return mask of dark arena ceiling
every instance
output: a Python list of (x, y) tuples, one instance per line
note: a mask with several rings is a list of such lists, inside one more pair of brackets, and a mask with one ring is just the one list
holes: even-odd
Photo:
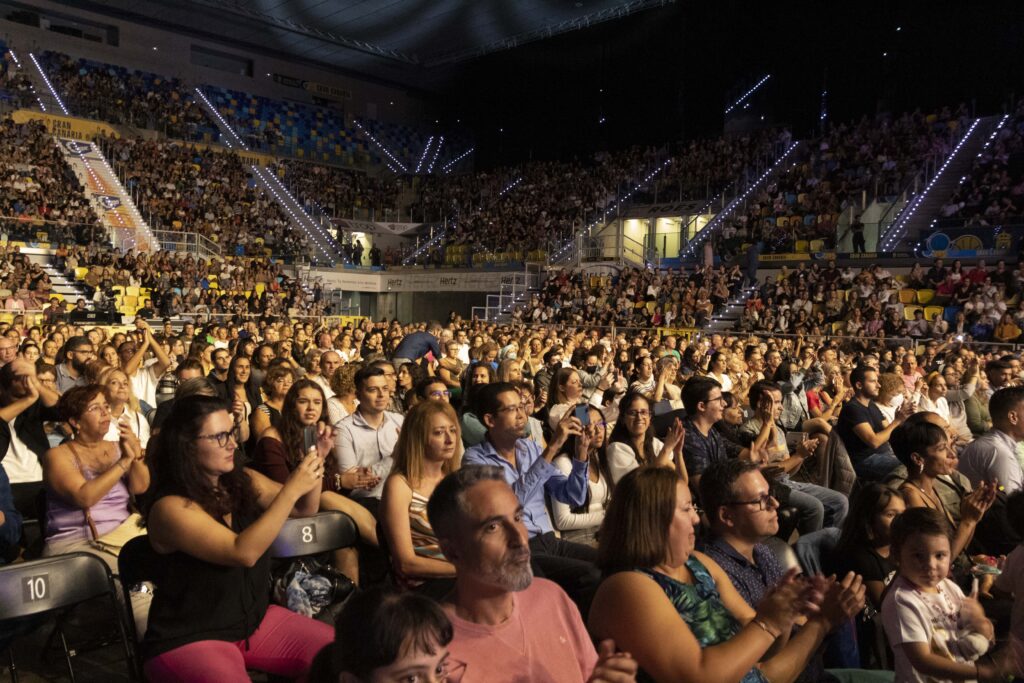
[(60, 0), (65, 4), (247, 48), (271, 51), (287, 57), (416, 87), (429, 88), (443, 80), (448, 68), (484, 55), (627, 16), (651, 8), (671, 4), (675, 0), (134, 0), (129, 5), (121, 0)]

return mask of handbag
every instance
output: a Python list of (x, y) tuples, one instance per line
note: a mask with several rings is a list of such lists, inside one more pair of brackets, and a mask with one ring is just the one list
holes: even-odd
[(274, 602), (304, 616), (319, 619), (331, 624), (349, 597), (355, 592), (356, 587), (350, 578), (316, 556), (307, 556), (293, 559), (273, 571), (272, 594)]
[(147, 529), (142, 526), (142, 517), (138, 512), (132, 513), (120, 524), (114, 529), (101, 536), (97, 536), (97, 531), (88, 508), (85, 512), (87, 522), (93, 537), (93, 545), (98, 549), (118, 557), (121, 548), (134, 538), (147, 534)]

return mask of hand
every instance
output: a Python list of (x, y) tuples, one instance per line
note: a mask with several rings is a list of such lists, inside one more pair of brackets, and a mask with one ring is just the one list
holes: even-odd
[(896, 417), (899, 421), (903, 421), (910, 417), (915, 411), (916, 407), (912, 401), (905, 400), (896, 413)]
[(576, 440), (576, 459), (582, 461), (588, 461), (588, 452), (591, 439), (590, 430), (585, 428)]
[(367, 468), (360, 468), (356, 467), (344, 472), (340, 476), (341, 484), (342, 488), (350, 490), (367, 489), (373, 488), (379, 482), (379, 478), (375, 475)]
[(961, 624), (968, 630), (984, 634), (992, 634), (992, 624), (987, 618), (983, 608), (978, 600), (973, 597), (965, 597), (961, 607), (960, 616)]
[(634, 681), (639, 666), (629, 653), (615, 651), (615, 644), (613, 640), (607, 639), (601, 642), (598, 647), (598, 661), (587, 683), (628, 683)]
[(142, 459), (142, 450), (141, 443), (128, 424), (118, 421), (119, 443), (124, 454), (133, 461)]
[(578, 418), (575, 417), (573, 408), (571, 406), (557, 424), (553, 441), (559, 448), (564, 444), (570, 436), (579, 436), (582, 432), (582, 425)]
[(960, 509), (962, 521), (977, 524), (982, 518), (994, 501), (994, 490), (990, 493), (987, 483), (982, 482), (978, 489), (963, 497), (961, 501)]
[(805, 439), (798, 445), (796, 451), (797, 455), (806, 459), (811, 458), (815, 455), (815, 451), (820, 442), (819, 436)]
[(850, 572), (840, 581), (836, 581), (834, 577), (826, 580), (828, 585), (824, 587), (824, 594), (820, 609), (820, 617), (828, 623), (830, 628), (834, 628), (843, 622), (851, 618), (861, 611), (865, 605), (866, 588), (860, 575)]
[(294, 495), (296, 499), (300, 498), (321, 485), (324, 474), (324, 460), (318, 454), (310, 452), (290, 474), (281, 491), (287, 491)]
[(803, 615), (805, 586), (796, 579), (798, 570), (794, 568), (788, 571), (777, 585), (762, 597), (756, 608), (756, 619), (763, 622), (776, 633), (781, 634), (788, 633), (797, 619)]
[(663, 443), (665, 448), (674, 449), (677, 445), (681, 444), (685, 437), (685, 429), (683, 428), (681, 420), (677, 417), (675, 418), (670, 426)]
[(244, 419), (245, 405), (241, 399), (236, 398), (232, 403), (232, 407), (231, 411), (234, 417), (235, 424), (239, 424)]
[(333, 427), (320, 422), (318, 426), (316, 446), (317, 452), (321, 459), (326, 458), (331, 452), (335, 444), (335, 431)]

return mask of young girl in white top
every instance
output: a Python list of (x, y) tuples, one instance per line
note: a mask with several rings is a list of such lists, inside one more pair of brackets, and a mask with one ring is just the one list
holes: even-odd
[(895, 683), (935, 683), (947, 681), (992, 681), (1002, 674), (990, 660), (983, 657), (994, 638), (994, 629), (976, 598), (965, 596), (957, 584), (948, 578), (951, 558), (951, 530), (942, 514), (929, 508), (911, 508), (895, 519), (892, 525), (891, 556), (896, 558), (898, 574), (881, 604), (883, 625), (895, 658)]

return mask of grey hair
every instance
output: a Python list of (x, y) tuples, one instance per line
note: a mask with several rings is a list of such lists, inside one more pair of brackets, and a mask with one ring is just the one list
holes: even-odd
[(438, 538), (451, 538), (456, 529), (458, 517), (466, 514), (465, 495), (468, 490), (480, 482), (493, 480), (505, 482), (505, 478), (500, 466), (478, 465), (476, 466), (464, 466), (446, 476), (436, 487), (428, 502), (427, 511), (430, 524)]

